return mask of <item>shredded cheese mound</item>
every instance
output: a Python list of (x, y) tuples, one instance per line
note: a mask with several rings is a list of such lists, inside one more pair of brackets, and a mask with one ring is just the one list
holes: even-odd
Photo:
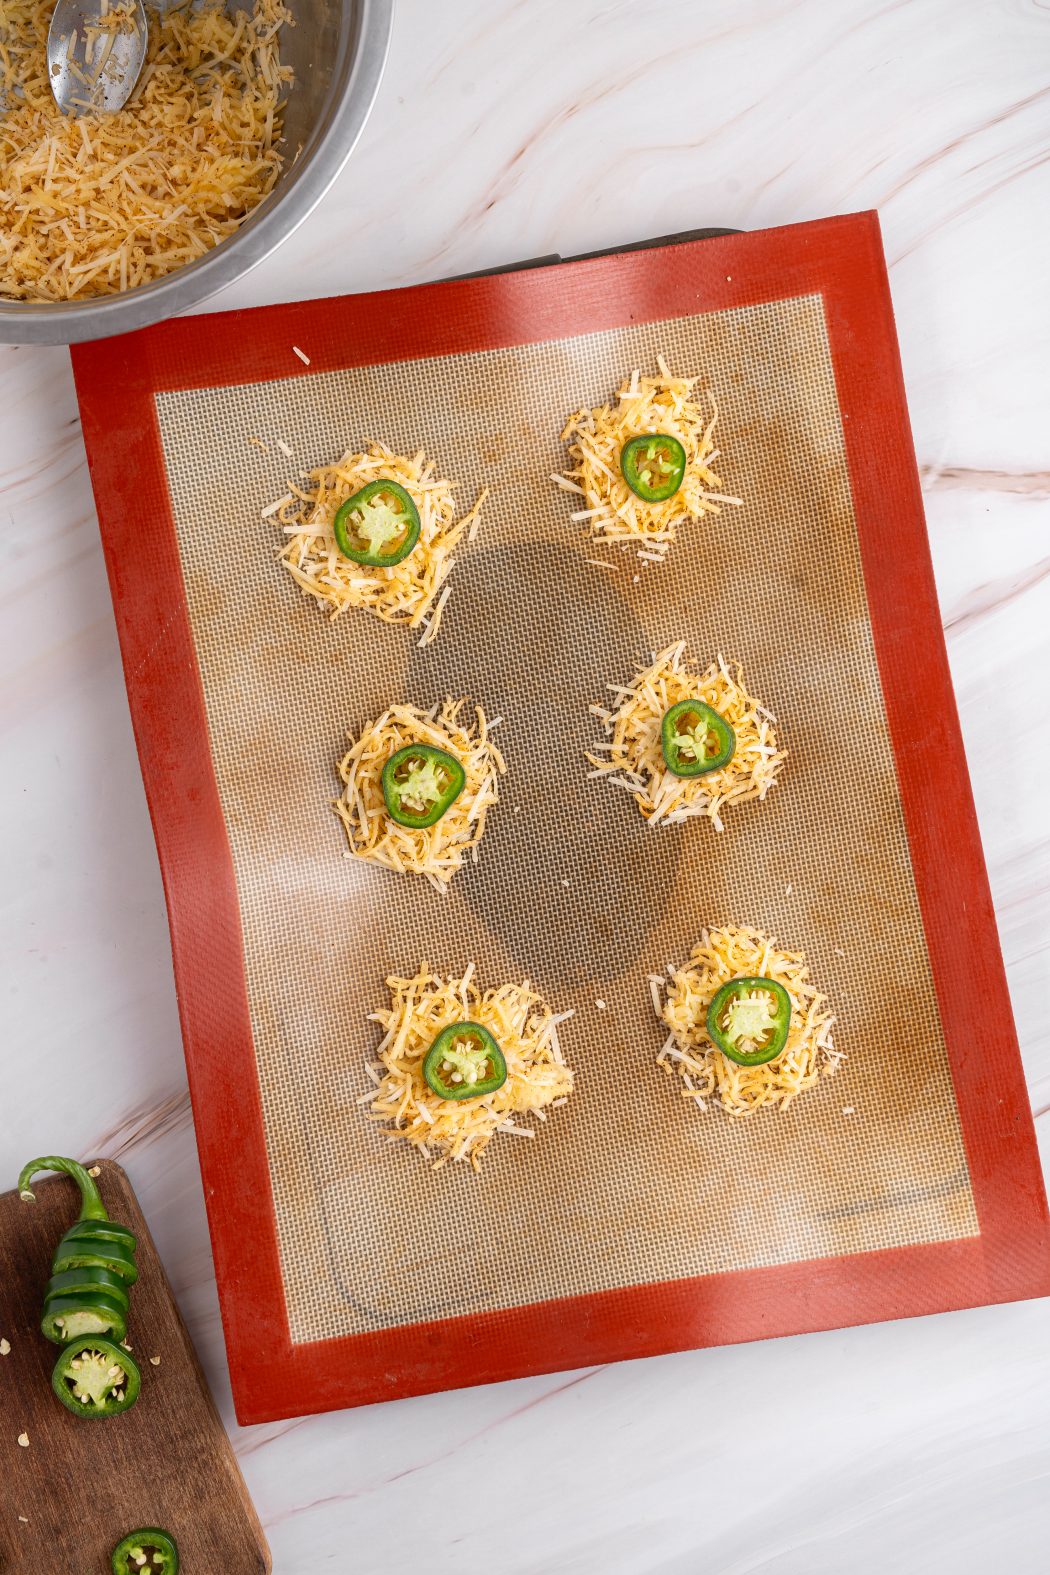
[[(562, 433), (574, 467), (566, 474), (551, 477), (562, 488), (582, 495), (587, 506), (571, 514), (572, 521), (584, 524), (590, 537), (605, 542), (642, 544), (645, 559), (660, 561), (675, 538), (678, 525), (718, 512), (720, 503), (742, 506), (743, 500), (722, 493), (720, 477), (710, 468), (717, 455), (713, 435), (719, 413), (712, 395), (708, 413), (691, 396), (698, 378), (673, 377), (662, 356), (658, 356), (659, 376), (641, 377), (637, 368), (620, 386), (617, 405), (580, 410), (570, 417)], [(686, 451), (686, 468), (681, 486), (672, 497), (655, 503), (640, 499), (627, 485), (620, 468), (621, 449), (631, 438), (657, 432), (677, 437)]]
[[(686, 654), (684, 640), (654, 655), (649, 668), (639, 668), (629, 686), (607, 686), (620, 703), (614, 712), (598, 704), (589, 707), (610, 737), (592, 747), (605, 753), (585, 757), (594, 768), (590, 775), (628, 790), (651, 827), (674, 824), (694, 816), (707, 816), (717, 831), (724, 829), (721, 813), (725, 805), (765, 799), (788, 755), (777, 743), (774, 718), (746, 689), (741, 664), (727, 663), (721, 655), (700, 675)], [(734, 756), (724, 767), (697, 777), (679, 777), (666, 769), (661, 744), (661, 719), (672, 706), (688, 699), (701, 699), (724, 717), (737, 734)]]
[[(498, 778), (507, 771), (503, 757), (491, 737), (492, 726), (478, 705), (473, 722), (463, 726), (458, 715), (466, 701), (449, 699), (427, 712), (410, 705), (392, 705), (356, 739), (350, 733), (351, 747), (338, 766), (345, 790), (333, 806), (344, 824), (351, 854), (397, 871), (424, 875), (437, 890), (444, 891), (469, 852), (475, 862), (489, 809), (498, 802)], [(384, 764), (399, 749), (410, 744), (427, 744), (446, 751), (460, 761), (466, 776), (465, 786), (442, 817), (432, 826), (424, 828), (405, 827), (392, 819), (386, 810), (381, 781)]]
[(148, 55), (138, 84), (125, 109), (110, 114), (62, 115), (54, 100), (48, 78), (46, 39), (54, 0), (3, 0), (0, 17), (0, 295), (23, 301), (74, 300), (136, 288), (201, 256), (234, 231), (273, 187), (284, 161), (280, 149), (285, 91), (292, 72), (280, 63), (280, 30), (294, 19), (281, 0), (258, 0), (231, 18), (217, 0), (150, 10)]
[[(287, 495), (264, 511), (264, 518), (275, 513), (289, 539), (278, 556), (303, 591), (330, 610), (332, 619), (352, 607), (366, 607), (384, 620), (418, 629), (430, 615), (420, 645), (427, 644), (436, 637), (450, 589), (445, 583), (455, 563), (452, 551), (464, 540), (474, 540), (487, 490), (483, 489), (470, 511), (457, 521), (453, 482), (435, 477), (435, 463), (426, 459), (422, 450), (409, 460), (374, 441), (364, 453), (346, 452), (337, 463), (310, 471), (305, 489), (293, 484)], [(341, 504), (364, 486), (378, 479), (396, 480), (410, 494), (419, 512), (421, 527), (417, 544), (403, 560), (390, 566), (361, 565), (340, 555), (331, 525)]]
[[(782, 1112), (800, 1094), (836, 1071), (845, 1054), (834, 1049), (832, 1034), (834, 1022), (825, 997), (811, 984), (803, 955), (779, 949), (775, 941), (752, 928), (727, 926), (702, 933), (687, 965), (650, 978), (655, 1011), (670, 1033), (656, 1059), (664, 1071), (683, 1080), (682, 1095), (704, 1112), (712, 1099), (731, 1115), (744, 1116), (768, 1105), (779, 1105)], [(759, 975), (779, 982), (790, 996), (792, 1011), (787, 1044), (778, 1058), (762, 1065), (742, 1066), (729, 1059), (710, 1041), (706, 1025), (707, 1010), (718, 989), (733, 978)]]
[[(388, 977), (391, 1005), (370, 1015), (384, 1030), (381, 1042), (365, 1069), (374, 1086), (359, 1100), (374, 1120), (383, 1123), (390, 1141), (411, 1143), (436, 1170), (449, 1161), (469, 1161), (476, 1172), (491, 1138), (501, 1133), (534, 1139), (535, 1127), (518, 1124), (515, 1118), (533, 1115), (545, 1122), (547, 1108), (563, 1105), (573, 1090), (574, 1076), (564, 1061), (557, 1030), (573, 1013), (554, 1014), (526, 980), (521, 986), (510, 984), (482, 991), (474, 980), (474, 964), (470, 964), (462, 978), (439, 978), (424, 961), (414, 978)], [(494, 1036), (507, 1064), (507, 1081), (497, 1090), (477, 1098), (444, 1100), (430, 1089), (423, 1076), (423, 1060), (436, 1037), (448, 1024), (466, 1021), (482, 1025)]]

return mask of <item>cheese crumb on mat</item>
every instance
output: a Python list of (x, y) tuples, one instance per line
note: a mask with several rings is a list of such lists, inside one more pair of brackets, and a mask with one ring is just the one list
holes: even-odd
[[(691, 395), (698, 378), (673, 377), (662, 356), (658, 356), (659, 376), (642, 378), (637, 369), (620, 386), (617, 405), (578, 410), (568, 421), (562, 433), (574, 466), (567, 475), (551, 477), (559, 486), (583, 495), (587, 507), (574, 512), (571, 519), (586, 526), (588, 536), (599, 541), (644, 543), (658, 562), (675, 539), (678, 526), (719, 510), (720, 503), (741, 506), (743, 500), (721, 493), (721, 480), (710, 467), (717, 454), (713, 439), (718, 413), (713, 396), (708, 395), (708, 405), (702, 408)], [(678, 438), (686, 452), (686, 469), (682, 484), (670, 499), (648, 503), (630, 490), (620, 471), (620, 456), (624, 444), (634, 437), (659, 432)]]
[[(262, 511), (264, 520), (276, 515), (288, 539), (278, 556), (301, 589), (335, 617), (353, 607), (366, 607), (384, 620), (419, 629), (430, 616), (424, 636), (426, 644), (436, 637), (450, 587), (444, 585), (454, 565), (453, 550), (466, 538), (471, 539), (488, 489), (483, 490), (468, 513), (457, 520), (453, 483), (435, 476), (435, 465), (420, 450), (412, 459), (397, 455), (374, 441), (364, 453), (346, 452), (337, 463), (309, 471), (305, 488), (293, 483), (285, 496)], [(331, 525), (340, 506), (364, 486), (379, 479), (395, 480), (407, 490), (420, 512), (420, 536), (415, 548), (401, 561), (389, 566), (362, 565), (341, 556)]]
[[(628, 790), (651, 827), (680, 822), (692, 816), (705, 815), (719, 832), (723, 827), (721, 816), (724, 806), (766, 797), (788, 756), (778, 745), (774, 718), (746, 689), (741, 664), (718, 658), (699, 676), (681, 641), (655, 655), (649, 668), (639, 668), (628, 686), (608, 686), (619, 703), (614, 712), (596, 704), (590, 708), (609, 736), (607, 741), (591, 747), (602, 752), (585, 756), (594, 769), (591, 775)], [(661, 747), (662, 716), (673, 706), (686, 699), (700, 699), (722, 715), (736, 733), (736, 750), (726, 766), (698, 777), (679, 777), (667, 770)]]
[[(475, 981), (472, 963), (461, 978), (441, 978), (424, 961), (414, 978), (388, 977), (391, 1006), (369, 1015), (385, 1032), (365, 1071), (379, 1081), (360, 1100), (391, 1142), (409, 1142), (437, 1169), (449, 1161), (467, 1161), (479, 1171), (483, 1152), (496, 1134), (533, 1137), (535, 1131), (514, 1119), (534, 1114), (545, 1120), (544, 1107), (564, 1104), (575, 1083), (559, 1045), (558, 1028), (572, 1013), (554, 1014), (527, 982), (482, 991)], [(472, 1021), (488, 1029), (497, 1041), (507, 1064), (507, 1081), (496, 1091), (475, 1099), (446, 1100), (431, 1091), (421, 1069), (427, 1052), (440, 1031), (452, 1022)]]
[[(834, 1022), (825, 997), (811, 984), (803, 955), (780, 949), (774, 940), (749, 927), (727, 926), (703, 932), (686, 966), (669, 969), (669, 977), (651, 975), (650, 982), (656, 1014), (670, 1032), (657, 1057), (657, 1065), (683, 1082), (682, 1097), (693, 1101), (703, 1111), (712, 1099), (731, 1115), (743, 1116), (772, 1104), (784, 1111), (800, 1093), (814, 1086), (822, 1075), (833, 1075), (845, 1054), (834, 1049), (832, 1034)], [(726, 1057), (711, 1042), (706, 1027), (707, 1010), (719, 987), (740, 976), (763, 976), (781, 983), (792, 1001), (791, 1022), (785, 1049), (773, 1062), (744, 1067)]]
[[(488, 810), (498, 802), (498, 780), (506, 771), (505, 761), (492, 739), (483, 709), (477, 705), (473, 721), (463, 724), (458, 716), (466, 701), (449, 699), (427, 713), (406, 703), (391, 706), (356, 739), (350, 734), (351, 747), (338, 767), (345, 789), (333, 805), (344, 826), (352, 855), (398, 871), (424, 875), (439, 891), (446, 888), (469, 851), (473, 854), (484, 833)], [(466, 774), (465, 786), (446, 812), (433, 826), (422, 828), (402, 826), (386, 812), (381, 780), (384, 764), (398, 749), (411, 744), (426, 744), (446, 751), (459, 760)]]
[(205, 254), (235, 230), (274, 186), (284, 161), (279, 147), (289, 69), (280, 64), (280, 32), (294, 20), (280, 0), (258, 0), (232, 17), (214, 0), (149, 9), (149, 46), (142, 76), (126, 108), (111, 114), (62, 115), (54, 100), (47, 74), (46, 41), (54, 0), (3, 0), (0, 21), (0, 296), (27, 301), (82, 299), (137, 287)]

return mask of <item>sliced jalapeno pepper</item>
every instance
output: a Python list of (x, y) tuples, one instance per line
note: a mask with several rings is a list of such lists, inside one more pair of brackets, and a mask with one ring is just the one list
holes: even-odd
[(132, 1285), (138, 1277), (134, 1259), (134, 1249), (116, 1238), (92, 1235), (66, 1233), (56, 1249), (52, 1262), (53, 1274), (88, 1268), (103, 1268), (117, 1275), (127, 1287)]
[(73, 1241), (86, 1236), (92, 1239), (119, 1243), (128, 1246), (134, 1251), (136, 1243), (133, 1233), (123, 1225), (108, 1219), (87, 1218), (83, 1217), (68, 1228), (65, 1239)]
[(646, 502), (661, 502), (671, 497), (681, 488), (687, 462), (685, 449), (678, 439), (668, 434), (656, 433), (641, 435), (630, 440), (622, 447), (620, 459), (621, 472), (630, 490)]
[(72, 1341), (61, 1352), (52, 1375), (52, 1387), (56, 1395), (69, 1410), (79, 1416), (98, 1419), (120, 1414), (130, 1408), (138, 1398), (141, 1384), (141, 1375), (133, 1357), (121, 1346), (104, 1337), (88, 1335)]
[(791, 1000), (785, 988), (775, 980), (760, 976), (743, 976), (729, 981), (720, 987), (711, 1001), (706, 1018), (707, 1031), (713, 1042), (728, 1058), (741, 1065), (752, 1066), (772, 1061), (784, 1051), (790, 1026)]
[(736, 748), (736, 735), (731, 725), (714, 708), (699, 700), (685, 700), (671, 707), (664, 715), (661, 725), (661, 741), (663, 757), (669, 771), (680, 777), (696, 777), (719, 769), (731, 760)]
[(507, 1077), (506, 1061), (493, 1035), (481, 1025), (469, 1022), (460, 1022), (449, 1025), (439, 1033), (428, 1051), (423, 1064), (423, 1073), (428, 1086), (441, 1098), (457, 1100), (479, 1097), (493, 1092), (503, 1085)]
[(114, 1575), (176, 1575), (179, 1568), (179, 1556), (176, 1544), (170, 1534), (158, 1527), (137, 1529), (124, 1537), (111, 1553), (111, 1564)]
[(85, 1334), (102, 1334), (110, 1340), (123, 1340), (128, 1332), (128, 1296), (120, 1303), (113, 1292), (77, 1289), (64, 1296), (51, 1290), (44, 1297), (44, 1316), (39, 1324), (46, 1340), (54, 1340), (55, 1345), (65, 1345)]
[(363, 486), (341, 505), (334, 518), (333, 529), (339, 550), (345, 557), (359, 564), (375, 566), (390, 566), (404, 560), (417, 544), (420, 532), (420, 518), (416, 504), (405, 488), (392, 480), (380, 479)]
[[(128, 1228), (109, 1218), (95, 1181), (79, 1162), (59, 1156), (45, 1156), (33, 1160), (23, 1168), (18, 1181), (19, 1192), (25, 1201), (34, 1201), (30, 1183), (37, 1172), (48, 1170), (68, 1175), (78, 1184), (81, 1196), (80, 1216), (60, 1240), (52, 1261), (53, 1276), (48, 1286), (48, 1294), (57, 1293), (64, 1297), (98, 1289), (113, 1297), (114, 1282), (123, 1287), (130, 1286), (138, 1276), (135, 1261), (136, 1238)], [(93, 1332), (94, 1322), (77, 1331), (75, 1323), (65, 1338), (71, 1338), (74, 1332)], [(57, 1324), (51, 1323), (53, 1332), (44, 1331), (50, 1339), (60, 1338)], [(76, 1310), (68, 1304), (61, 1310), (64, 1318)], [(126, 1313), (127, 1301), (125, 1292), (122, 1307)]]
[(129, 1301), (128, 1290), (120, 1276), (107, 1269), (95, 1267), (85, 1267), (53, 1274), (48, 1283), (46, 1295), (66, 1295), (76, 1291), (91, 1292), (101, 1291), (126, 1309)]
[(410, 828), (422, 829), (432, 826), (446, 813), (465, 785), (466, 777), (462, 764), (448, 752), (426, 745), (408, 745), (398, 750), (387, 760), (382, 772), (382, 788), (387, 811), (397, 823)]

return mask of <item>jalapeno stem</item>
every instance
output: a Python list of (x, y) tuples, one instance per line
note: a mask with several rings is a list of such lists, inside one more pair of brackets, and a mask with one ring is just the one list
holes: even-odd
[(76, 1161), (60, 1156), (44, 1156), (31, 1161), (22, 1169), (18, 1181), (18, 1191), (23, 1201), (34, 1202), (36, 1198), (29, 1184), (38, 1172), (50, 1171), (66, 1174), (76, 1181), (81, 1193), (81, 1205), (80, 1220), (108, 1221), (109, 1217), (101, 1198), (97, 1185), (86, 1169)]

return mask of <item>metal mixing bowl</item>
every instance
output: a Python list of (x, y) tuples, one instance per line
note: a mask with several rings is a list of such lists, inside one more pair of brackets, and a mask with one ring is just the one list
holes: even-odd
[(274, 189), (234, 234), (201, 258), (156, 281), (125, 293), (66, 303), (26, 303), (0, 300), (0, 342), (26, 344), (72, 343), (130, 331), (185, 311), (244, 274), (269, 254), (305, 219), (338, 173), (362, 131), (379, 86), (391, 30), (393, 0), (285, 0), (297, 23), (282, 35), (282, 60), (295, 70), (285, 118), (285, 136), (289, 155), (301, 147), (298, 158), (289, 160)]

